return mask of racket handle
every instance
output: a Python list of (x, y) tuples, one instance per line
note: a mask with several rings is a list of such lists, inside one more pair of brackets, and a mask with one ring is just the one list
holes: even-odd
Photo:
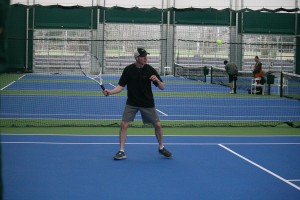
[(104, 92), (105, 88), (103, 85), (100, 85), (101, 88)]

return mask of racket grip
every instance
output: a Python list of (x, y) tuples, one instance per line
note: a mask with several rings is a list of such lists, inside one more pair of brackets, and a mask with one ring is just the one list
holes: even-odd
[(101, 88), (104, 92), (105, 88), (103, 85), (100, 85)]

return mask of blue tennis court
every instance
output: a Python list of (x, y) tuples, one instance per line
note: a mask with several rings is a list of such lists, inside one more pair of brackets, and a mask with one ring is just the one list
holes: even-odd
[(127, 160), (115, 161), (111, 158), (118, 149), (118, 136), (102, 136), (32, 135), (14, 135), (2, 133), (2, 163), (4, 191), (4, 199), (10, 199), (14, 200), (25, 199), (62, 200), (67, 199), (78, 200), (84, 199), (88, 200), (101, 199), (185, 199), (216, 199), (231, 200), (240, 199), (263, 200), (267, 199), (278, 200), (286, 199), (295, 200), (300, 199), (300, 136), (237, 137), (221, 136), (165, 136), (165, 144), (174, 154), (173, 159), (166, 159), (158, 154), (155, 136), (129, 136), (126, 145)]
[[(300, 120), (300, 102), (288, 99), (264, 99), (264, 102), (260, 99), (248, 99), (242, 98), (228, 99), (204, 98), (200, 99), (181, 97), (183, 98), (156, 97), (156, 106), (160, 115), (163, 120), (262, 120)], [(1, 109), (1, 118), (37, 118), (35, 119), (45, 118), (56, 119), (54, 118), (69, 119), (101, 119), (112, 120), (120, 119), (122, 114), (122, 110), (126, 101), (125, 97), (108, 97), (100, 96), (96, 97), (90, 96), (85, 97), (75, 96), (42, 96), (22, 95), (22, 99), (17, 95), (1, 95), (1, 100), (6, 106)], [(252, 106), (254, 104), (262, 109), (259, 113)], [(105, 105), (104, 107), (98, 104)]]
[[(121, 96), (112, 96), (106, 97), (102, 95), (98, 85), (93, 82), (89, 82), (82, 76), (48, 75), (43, 75), (29, 74), (4, 88), (5, 91), (46, 91), (46, 94), (4, 94), (0, 96), (2, 105), (0, 118), (7, 119), (21, 118), (28, 119), (79, 119), (86, 120), (90, 119), (95, 120), (120, 120), (126, 99), (125, 95)], [(243, 121), (300, 121), (300, 101), (292, 99), (258, 95), (256, 96), (250, 95), (239, 97), (227, 96), (228, 88), (223, 86), (211, 84), (205, 84), (180, 78), (170, 77), (166, 76), (164, 79), (167, 85), (166, 90), (159, 92), (155, 96), (157, 110), (162, 120), (168, 121), (181, 120), (208, 120)], [(107, 76), (105, 84), (106, 88), (112, 88), (117, 84), (118, 76)], [(219, 97), (209, 95), (203, 96), (207, 92), (213, 92), (218, 95), (227, 94)], [(90, 91), (94, 92), (93, 95), (80, 95)], [(82, 93), (72, 95), (71, 91), (77, 91)], [(175, 96), (167, 95), (171, 93), (180, 94)], [(184, 93), (184, 97), (179, 95)], [(139, 120), (140, 116), (136, 118)]]

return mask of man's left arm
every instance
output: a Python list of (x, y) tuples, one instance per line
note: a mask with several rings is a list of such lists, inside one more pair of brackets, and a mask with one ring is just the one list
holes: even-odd
[(153, 75), (149, 78), (160, 90), (164, 90), (165, 86), (164, 88), (164, 82), (159, 78), (155, 75)]

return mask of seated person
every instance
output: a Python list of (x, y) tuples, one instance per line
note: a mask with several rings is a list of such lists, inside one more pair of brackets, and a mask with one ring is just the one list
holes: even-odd
[(255, 56), (255, 60), (256, 62), (254, 66), (253, 74), (254, 78), (261, 78), (261, 80), (261, 81), (256, 82), (259, 84), (264, 84), (264, 81), (263, 83), (262, 79), (264, 79), (265, 73), (262, 69), (262, 64), (259, 60), (259, 57), (257, 56)]
[[(262, 69), (262, 63), (260, 61), (258, 56), (255, 56), (255, 62), (256, 62), (254, 66), (253, 74), (254, 78), (260, 78), (260, 80), (257, 80), (256, 83), (259, 84), (264, 85), (266, 81), (264, 75), (265, 77), (265, 73)], [(259, 92), (256, 94), (262, 94), (262, 89), (261, 87), (257, 87), (257, 89), (255, 89)]]

